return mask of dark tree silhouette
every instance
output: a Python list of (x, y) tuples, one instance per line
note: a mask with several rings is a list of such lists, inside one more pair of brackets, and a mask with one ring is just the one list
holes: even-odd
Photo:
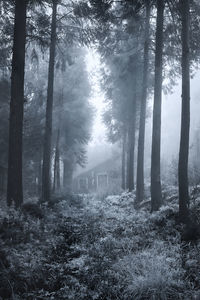
[(57, 0), (56, 0), (54, 1), (53, 2), (53, 11), (52, 15), (51, 34), (50, 53), (49, 62), (48, 81), (47, 94), (46, 117), (45, 131), (44, 146), (43, 156), (42, 179), (42, 201), (46, 202), (50, 200), (51, 184), (51, 178), (50, 174), (51, 164), (51, 150), (52, 128), (52, 118), (53, 106), (54, 74), (55, 59), (56, 37), (56, 26), (57, 4)]
[(161, 133), (161, 112), (162, 90), (162, 67), (163, 45), (163, 33), (164, 11), (164, 0), (157, 0), (157, 10), (156, 33), (156, 39), (155, 62), (155, 75), (154, 96), (153, 119), (152, 145), (151, 168), (151, 211), (155, 211), (158, 210), (161, 204), (161, 190), (160, 167), (160, 155)]
[(145, 132), (146, 110), (147, 93), (148, 81), (149, 58), (149, 38), (150, 16), (150, 3), (148, 0), (146, 3), (146, 9), (145, 30), (144, 55), (143, 75), (142, 84), (142, 93), (141, 98), (140, 117), (139, 130), (138, 145), (137, 167), (136, 191), (136, 205), (142, 201), (144, 197), (144, 152)]
[(180, 0), (181, 8), (182, 30), (182, 103), (181, 126), (181, 137), (180, 141), (179, 164), (178, 168), (179, 182), (179, 212), (180, 220), (186, 223), (189, 215), (188, 203), (189, 204), (188, 178), (188, 166), (189, 144), (190, 117), (190, 62), (189, 39), (189, 15), (190, 7), (189, 0)]
[(11, 86), (10, 116), (9, 123), (9, 141), (8, 164), (7, 198), (7, 204), (10, 205), (14, 202), (16, 207), (19, 207), (23, 202), (22, 163), (22, 149), (23, 127), (24, 101), (24, 78), (25, 56), (26, 30), (26, 16), (27, 0), (15, 0), (15, 11), (14, 34), (13, 52), (12, 63)]
[(126, 186), (126, 146), (127, 138), (127, 134), (125, 126), (124, 126), (123, 130), (122, 143), (122, 170), (121, 168), (122, 174), (122, 189), (125, 190)]
[(54, 167), (54, 175), (53, 190), (54, 194), (58, 189), (59, 192), (60, 188), (60, 144), (59, 146), (60, 140), (60, 128), (58, 128), (57, 133), (56, 143), (55, 150)]
[(128, 130), (128, 141), (127, 166), (127, 187), (129, 191), (130, 192), (134, 190), (134, 160), (135, 144), (135, 140), (136, 122), (136, 99), (133, 100), (132, 109), (132, 114)]

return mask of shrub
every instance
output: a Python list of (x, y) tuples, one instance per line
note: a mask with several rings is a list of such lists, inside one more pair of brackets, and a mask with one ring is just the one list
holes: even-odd
[(62, 195), (54, 195), (48, 203), (48, 206), (51, 208), (55, 208), (53, 207), (58, 206), (63, 202), (67, 203), (66, 204), (66, 205), (78, 208), (83, 208), (84, 204), (83, 203), (83, 197), (79, 195), (69, 194), (64, 194)]
[(24, 203), (22, 207), (22, 210), (24, 213), (36, 218), (41, 219), (44, 217), (44, 211), (38, 203), (35, 203), (30, 201), (25, 203)]
[(119, 282), (124, 288), (124, 299), (132, 299), (136, 300), (147, 299), (160, 299), (164, 300), (171, 299), (184, 299), (180, 297), (184, 288), (184, 283), (183, 278), (184, 272), (181, 266), (180, 250), (178, 246), (169, 245), (163, 242), (157, 242), (151, 247), (137, 253), (127, 255), (117, 262), (113, 267)]

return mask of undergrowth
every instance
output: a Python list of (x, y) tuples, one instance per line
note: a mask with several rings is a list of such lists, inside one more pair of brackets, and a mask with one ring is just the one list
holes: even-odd
[[(130, 193), (125, 193), (120, 196), (110, 196), (103, 198), (92, 196), (75, 196), (69, 195), (53, 199), (49, 206), (38, 204), (32, 201), (27, 202), (20, 211), (4, 208), (0, 214), (0, 299), (30, 300), (41, 299), (104, 300), (122, 299), (126, 300), (153, 299), (157, 300), (178, 299), (198, 299), (200, 282), (200, 257), (198, 249), (198, 241), (194, 244), (182, 241), (181, 237), (184, 229), (177, 221), (178, 207), (175, 197), (164, 205), (159, 212), (150, 214), (144, 206), (140, 211), (134, 210), (134, 196)], [(200, 211), (200, 203), (197, 199), (192, 210), (193, 214)]]

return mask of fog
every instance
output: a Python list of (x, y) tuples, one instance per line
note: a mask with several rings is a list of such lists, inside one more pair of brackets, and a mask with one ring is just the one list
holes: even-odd
[(149, 300), (200, 300), (200, 94), (200, 0), (194, 0), (33, 0), (2, 0), (0, 4), (0, 300)]
[[(76, 171), (77, 175), (90, 169), (110, 158), (118, 153), (119, 159), (120, 161), (120, 147), (119, 143), (113, 144), (108, 141), (106, 128), (103, 121), (102, 114), (106, 106), (103, 91), (100, 90), (100, 85), (98, 81), (99, 76), (98, 74), (99, 70), (94, 61), (98, 62), (98, 54), (95, 60), (93, 58), (92, 70), (96, 69), (93, 79), (97, 88), (93, 89), (91, 100), (91, 102), (95, 110), (95, 114), (91, 138), (89, 145), (87, 147), (87, 155), (88, 157), (86, 166), (82, 168), (79, 167)], [(162, 106), (161, 156), (161, 160), (167, 164), (168, 166), (172, 164), (178, 164), (178, 158), (180, 143), (181, 111), (181, 80), (178, 78), (176, 84), (173, 88), (171, 93), (163, 93)], [(193, 161), (195, 148), (198, 142), (197, 137), (200, 133), (200, 122), (199, 118), (200, 104), (200, 100), (199, 96), (200, 92), (200, 73), (198, 70), (191, 79), (191, 107), (190, 130), (190, 161)], [(152, 134), (152, 103), (153, 99), (149, 99), (148, 106), (149, 115), (146, 121), (145, 161), (147, 166), (145, 167), (149, 169), (149, 178), (150, 174), (151, 148)], [(94, 57), (96, 55), (92, 50), (90, 54)], [(161, 171), (165, 172), (162, 168)]]
[[(181, 84), (180, 79), (178, 83), (174, 88), (174, 93), (167, 95), (163, 95), (162, 110), (162, 155), (165, 159), (169, 159), (173, 156), (178, 156), (179, 147), (180, 141), (181, 103)], [(200, 72), (197, 72), (194, 77), (191, 81), (191, 116), (190, 120), (191, 124), (190, 131), (191, 134), (190, 139), (190, 147), (196, 143), (195, 134), (199, 131), (200, 123), (199, 117), (200, 105), (200, 100), (199, 96), (200, 92), (200, 88), (199, 84), (200, 80)]]

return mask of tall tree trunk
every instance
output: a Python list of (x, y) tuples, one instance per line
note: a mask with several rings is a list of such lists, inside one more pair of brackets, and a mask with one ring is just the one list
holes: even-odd
[(137, 166), (136, 197), (136, 205), (142, 201), (144, 197), (144, 154), (145, 132), (146, 111), (147, 91), (148, 86), (149, 58), (149, 38), (150, 16), (150, 3), (148, 0), (146, 3), (146, 11), (145, 32), (144, 53), (143, 77), (142, 82), (142, 93), (141, 97), (140, 118), (139, 128), (138, 147)]
[(52, 16), (51, 33), (50, 54), (49, 61), (48, 82), (47, 95), (46, 118), (45, 130), (44, 145), (43, 159), (42, 178), (42, 201), (46, 202), (50, 200), (51, 182), (51, 174), (50, 176), (51, 168), (51, 149), (52, 127), (52, 121), (53, 101), (53, 97), (54, 75), (55, 56), (56, 38), (56, 24), (57, 4), (57, 0), (53, 1), (53, 11)]
[(126, 168), (124, 169), (126, 169), (125, 173), (126, 171), (126, 176), (125, 181), (126, 185), (125, 186), (127, 191), (129, 188), (129, 183), (128, 185), (129, 177), (129, 157), (130, 159), (129, 154), (129, 142), (128, 129), (128, 125), (127, 125), (126, 140), (127, 141), (126, 144), (126, 161), (125, 159)]
[(190, 118), (190, 62), (189, 39), (189, 35), (190, 3), (189, 5), (190, 0), (180, 0), (181, 5), (182, 25), (182, 104), (181, 127), (181, 136), (180, 143), (179, 162), (178, 170), (179, 180), (179, 217), (182, 222), (187, 222), (189, 215), (189, 202), (188, 179), (188, 167), (189, 145)]
[(131, 105), (130, 111), (130, 115), (128, 127), (128, 144), (127, 163), (127, 185), (129, 192), (133, 191), (134, 189), (134, 161), (135, 155), (134, 157), (135, 151), (135, 142), (136, 122), (136, 115), (138, 96), (138, 85), (139, 75), (137, 67), (134, 71), (135, 71), (134, 78), (134, 85), (135, 89), (133, 99)]
[[(59, 143), (60, 145), (60, 133), (61, 129), (60, 128), (60, 124), (58, 130), (57, 143), (57, 171), (56, 169), (57, 187), (56, 185), (57, 190), (59, 190), (61, 189), (61, 185), (60, 162), (60, 148)], [(60, 97), (60, 104), (59, 102), (60, 108), (59, 117), (60, 123), (61, 125), (63, 117), (63, 102), (64, 98), (63, 93), (64, 86), (64, 82), (62, 82), (62, 87)]]
[(126, 186), (126, 136), (127, 138), (126, 128), (123, 129), (122, 145), (122, 189), (125, 190)]
[(60, 150), (58, 145), (57, 154), (57, 172), (56, 173), (57, 183), (56, 187), (59, 192), (60, 189), (60, 185), (61, 187), (60, 182)]
[(41, 181), (42, 177), (42, 163), (41, 156), (42, 156), (41, 154), (38, 162), (38, 194), (40, 198), (41, 194), (41, 183), (42, 179)]
[(54, 165), (54, 175), (53, 192), (54, 192), (58, 189), (60, 188), (60, 164), (59, 159), (60, 161), (59, 147), (60, 133), (60, 129), (58, 129), (57, 136), (55, 152)]
[(57, 169), (57, 165), (56, 150), (58, 149), (55, 149), (54, 165), (53, 180), (53, 193), (55, 193), (56, 189), (56, 181)]
[(12, 62), (11, 87), (10, 115), (9, 124), (9, 139), (8, 162), (8, 169), (7, 192), (7, 204), (10, 205), (14, 202), (16, 207), (19, 207), (23, 202), (22, 162), (22, 153), (23, 149), (22, 145), (23, 135), (23, 125), (24, 103), (24, 78), (25, 56), (26, 30), (26, 0), (15, 0), (15, 12), (14, 35), (13, 53)]
[(151, 166), (151, 211), (155, 211), (159, 209), (161, 204), (162, 198), (161, 188), (160, 169), (160, 156), (161, 134), (161, 112), (162, 90), (162, 67), (163, 45), (163, 32), (164, 10), (164, 0), (157, 0), (157, 12), (156, 33), (155, 68), (155, 75), (154, 96), (153, 119), (152, 147)]
[(128, 134), (128, 141), (127, 168), (127, 185), (129, 192), (133, 191), (134, 189), (134, 160), (135, 144), (135, 140), (136, 122), (136, 116), (137, 98), (137, 92), (135, 92), (134, 98), (133, 100), (131, 112), (132, 112), (131, 118), (129, 123)]
[(136, 120), (135, 111), (133, 117), (132, 115), (131, 125), (129, 126), (128, 135), (128, 151), (127, 168), (127, 185), (129, 192), (133, 191), (134, 189), (134, 159), (135, 141), (135, 118)]

